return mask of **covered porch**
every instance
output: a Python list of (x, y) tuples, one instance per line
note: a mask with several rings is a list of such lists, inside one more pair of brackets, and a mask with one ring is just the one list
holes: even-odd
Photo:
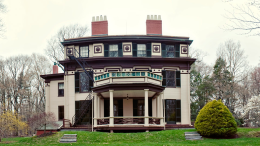
[(162, 86), (149, 83), (129, 83), (117, 84), (113, 83), (100, 86), (93, 88), (94, 94), (94, 129), (97, 130), (145, 130), (163, 130), (165, 126), (163, 111), (163, 99), (164, 97), (162, 91), (165, 89)]

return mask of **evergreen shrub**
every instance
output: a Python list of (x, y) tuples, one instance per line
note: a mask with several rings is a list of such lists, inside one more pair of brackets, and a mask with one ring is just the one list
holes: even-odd
[(225, 137), (230, 136), (236, 133), (237, 131), (237, 124), (234, 118), (229, 110), (221, 101), (214, 100), (212, 101), (207, 103), (200, 111), (196, 119), (195, 123), (195, 127), (198, 133), (199, 133), (203, 136), (210, 137)]

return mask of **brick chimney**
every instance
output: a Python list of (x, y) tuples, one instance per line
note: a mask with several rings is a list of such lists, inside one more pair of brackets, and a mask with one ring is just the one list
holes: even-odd
[(57, 67), (56, 62), (54, 62), (53, 69), (53, 74), (57, 74), (58, 72), (58, 65)]
[(108, 17), (104, 16), (104, 19), (102, 15), (100, 17), (98, 16), (95, 17), (97, 18), (93, 17), (92, 18), (92, 36), (97, 36), (108, 35), (108, 23), (107, 18)]
[(146, 25), (146, 29), (147, 35), (162, 35), (162, 22), (161, 17), (159, 14), (157, 19), (157, 15), (147, 15)]

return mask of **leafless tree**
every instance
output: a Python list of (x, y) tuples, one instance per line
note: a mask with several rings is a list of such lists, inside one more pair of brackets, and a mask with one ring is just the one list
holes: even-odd
[[(3, 32), (5, 31), (3, 21), (1, 17), (0, 18), (0, 37), (3, 37)], [(6, 11), (6, 6), (4, 5), (2, 0), (0, 0), (0, 14), (7, 12)]]
[(78, 24), (74, 24), (74, 25), (65, 26), (60, 29), (55, 36), (52, 37), (48, 42), (47, 48), (45, 50), (46, 53), (49, 57), (52, 62), (56, 62), (59, 67), (63, 70), (64, 70), (64, 67), (60, 64), (59, 64), (58, 60), (63, 60), (64, 58), (64, 49), (62, 44), (60, 43), (62, 42), (66, 39), (82, 37), (85, 36), (88, 30), (88, 27), (86, 26), (82, 26)]
[(56, 122), (55, 124), (55, 116), (54, 114), (50, 112), (46, 113), (44, 112), (40, 112), (42, 113), (37, 113), (32, 116), (28, 120), (28, 124), (33, 131), (35, 131), (40, 128), (44, 128), (44, 133), (46, 132), (46, 128), (47, 124), (49, 126), (58, 126)]
[(240, 5), (230, 5), (232, 6), (232, 10), (228, 10), (225, 15), (225, 19), (226, 17), (228, 21), (229, 22), (224, 25), (224, 29), (232, 31), (242, 31), (242, 34), (249, 35), (253, 35), (260, 36), (260, 1), (258, 0), (247, 0), (244, 4)]

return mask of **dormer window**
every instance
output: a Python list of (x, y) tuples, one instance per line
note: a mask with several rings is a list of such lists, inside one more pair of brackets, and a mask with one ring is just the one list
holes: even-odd
[(83, 57), (89, 57), (89, 50), (88, 46), (81, 46), (79, 52), (80, 52), (80, 56)]

